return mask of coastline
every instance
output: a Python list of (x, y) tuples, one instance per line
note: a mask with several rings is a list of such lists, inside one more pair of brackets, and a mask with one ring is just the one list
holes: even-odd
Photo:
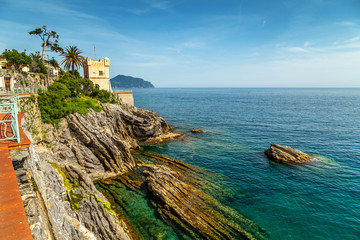
[[(57, 128), (40, 122), (39, 112), (33, 103), (26, 103), (27, 115), (24, 123), (33, 142), (25, 169), (35, 181), (42, 204), (26, 209), (29, 214), (36, 209), (47, 216), (48, 221), (42, 223), (45, 230), (52, 233), (56, 238), (67, 239), (66, 235), (73, 231), (81, 238), (120, 239), (131, 239), (146, 238), (154, 235), (161, 239), (166, 239), (169, 233), (171, 237), (188, 239), (236, 237), (251, 239), (268, 239), (267, 233), (248, 219), (217, 201), (210, 189), (221, 189), (214, 181), (209, 181), (211, 173), (207, 178), (208, 171), (168, 157), (139, 151), (141, 142), (154, 145), (183, 137), (184, 133), (172, 133), (171, 128), (165, 120), (152, 111), (141, 109), (125, 104), (102, 104), (102, 111), (98, 112), (91, 110), (86, 115), (74, 113), (61, 120)], [(136, 211), (132, 208), (127, 209), (127, 204), (132, 198), (120, 200), (117, 190), (132, 197), (136, 193), (140, 194), (138, 200), (147, 206), (151, 205), (153, 217), (149, 222), (158, 222), (162, 227), (156, 228), (147, 233), (140, 230), (147, 224), (136, 225), (140, 218), (133, 219), (126, 217), (130, 212)], [(65, 218), (59, 218), (59, 208), (66, 212)], [(50, 195), (44, 194), (50, 189), (58, 189)], [(78, 228), (72, 224), (78, 221), (82, 223)], [(58, 199), (54, 209), (52, 198)], [(40, 167), (42, 174), (37, 171)], [(177, 197), (175, 192), (181, 193)], [(230, 214), (232, 219), (226, 218)], [(190, 212), (197, 213), (191, 216)], [(41, 161), (41, 165), (35, 163)]]

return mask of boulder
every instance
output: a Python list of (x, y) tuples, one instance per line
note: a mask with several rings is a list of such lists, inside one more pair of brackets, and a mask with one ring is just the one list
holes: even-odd
[(270, 144), (270, 148), (264, 151), (265, 155), (267, 155), (269, 159), (280, 163), (305, 163), (310, 161), (314, 158), (309, 155), (305, 153), (295, 149), (288, 146), (281, 145), (275, 144)]

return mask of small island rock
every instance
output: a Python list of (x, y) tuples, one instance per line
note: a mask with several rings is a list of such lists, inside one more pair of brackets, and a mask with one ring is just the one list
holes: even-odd
[(311, 156), (307, 154), (295, 149), (288, 146), (281, 145), (275, 144), (270, 144), (270, 148), (264, 151), (265, 155), (267, 155), (269, 159), (280, 163), (304, 163), (308, 162), (312, 160)]
[(193, 133), (204, 133), (204, 131), (200, 129), (192, 128), (191, 131)]

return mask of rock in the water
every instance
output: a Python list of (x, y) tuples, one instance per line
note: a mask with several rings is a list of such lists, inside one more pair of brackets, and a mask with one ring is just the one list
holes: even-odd
[(312, 160), (311, 156), (307, 154), (295, 149), (288, 146), (281, 145), (275, 144), (271, 144), (269, 149), (265, 150), (264, 153), (272, 160), (281, 163), (304, 163), (308, 162)]
[(167, 141), (176, 139), (181, 137), (184, 136), (184, 133), (176, 133), (168, 132), (170, 133), (160, 135), (160, 136), (148, 138), (145, 142), (148, 143), (160, 143), (165, 142)]
[(191, 131), (193, 133), (204, 133), (204, 131), (200, 129), (192, 128)]

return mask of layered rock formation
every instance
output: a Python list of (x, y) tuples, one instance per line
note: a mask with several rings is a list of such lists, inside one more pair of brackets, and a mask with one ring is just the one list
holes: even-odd
[(271, 144), (269, 149), (265, 150), (264, 153), (272, 160), (281, 163), (304, 163), (308, 162), (312, 160), (311, 156), (307, 154), (295, 149), (288, 146), (281, 145), (275, 144)]
[[(266, 239), (262, 237), (254, 235), (250, 232), (245, 231), (239, 224), (245, 224), (257, 226), (249, 220), (238, 214), (234, 214), (233, 210), (227, 208), (211, 197), (187, 182), (185, 176), (178, 172), (173, 171), (168, 167), (155, 165), (144, 172), (149, 192), (158, 211), (163, 218), (171, 220), (187, 231), (193, 238), (197, 239), (201, 238), (208, 239)], [(262, 231), (257, 227), (255, 227), (255, 232)]]
[(34, 198), (38, 203), (27, 209), (28, 217), (35, 211), (41, 216), (46, 216), (47, 221), (35, 219), (30, 224), (32, 229), (40, 228), (45, 230), (33, 231), (34, 239), (130, 239), (126, 232), (127, 228), (126, 224), (119, 220), (105, 197), (95, 188), (93, 180), (121, 174), (134, 168), (136, 164), (130, 152), (130, 148), (139, 148), (137, 142), (167, 134), (170, 129), (166, 121), (151, 111), (138, 109), (124, 104), (102, 104), (103, 110), (99, 112), (91, 111), (87, 114), (83, 115), (75, 113), (62, 120), (56, 129), (53, 125), (41, 123), (39, 113), (35, 107), (35, 103), (22, 106), (27, 110), (25, 127), (33, 134), (27, 133), (33, 143), (28, 153), (24, 171), (36, 187), (33, 193)]

